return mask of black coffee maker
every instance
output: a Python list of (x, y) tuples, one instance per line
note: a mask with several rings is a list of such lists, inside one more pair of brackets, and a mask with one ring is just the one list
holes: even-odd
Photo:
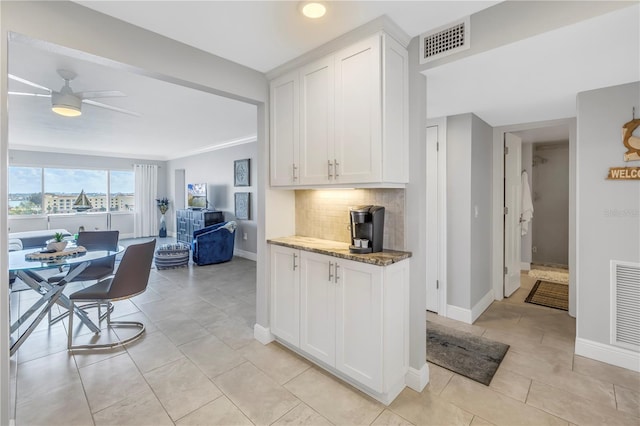
[(350, 208), (351, 244), (349, 249), (351, 253), (370, 253), (381, 252), (383, 249), (383, 243), (384, 221), (385, 208), (381, 206), (376, 206), (369, 205), (365, 206), (358, 206)]

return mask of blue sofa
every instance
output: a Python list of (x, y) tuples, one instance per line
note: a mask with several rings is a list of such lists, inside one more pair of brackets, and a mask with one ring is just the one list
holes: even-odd
[(192, 246), (192, 259), (194, 263), (200, 266), (205, 265), (226, 262), (232, 259), (234, 250), (235, 232), (237, 226), (235, 221), (229, 221), (215, 224), (193, 232)]

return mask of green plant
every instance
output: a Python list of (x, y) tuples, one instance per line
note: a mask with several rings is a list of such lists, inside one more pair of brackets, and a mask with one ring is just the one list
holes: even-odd
[(64, 238), (64, 236), (63, 234), (58, 232), (54, 234), (54, 238), (56, 242), (62, 242)]
[(163, 215), (167, 212), (169, 205), (169, 201), (165, 196), (164, 198), (158, 199), (156, 199), (158, 208)]

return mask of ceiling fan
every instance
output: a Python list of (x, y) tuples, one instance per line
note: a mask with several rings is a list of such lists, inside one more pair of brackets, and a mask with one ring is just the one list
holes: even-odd
[(60, 115), (70, 117), (78, 116), (82, 114), (81, 109), (82, 103), (134, 116), (141, 116), (136, 112), (92, 100), (96, 98), (115, 97), (127, 96), (119, 91), (93, 91), (75, 92), (70, 88), (70, 83), (78, 75), (72, 71), (64, 70), (61, 69), (56, 71), (64, 81), (62, 88), (58, 92), (17, 76), (10, 74), (7, 76), (11, 79), (47, 92), (43, 93), (19, 92), (9, 91), (9, 95), (44, 97), (51, 98), (52, 107), (52, 111)]

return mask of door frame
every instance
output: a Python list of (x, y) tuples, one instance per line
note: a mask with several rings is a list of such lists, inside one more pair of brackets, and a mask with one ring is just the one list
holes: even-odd
[(504, 260), (503, 256), (504, 244), (503, 214), (504, 198), (504, 133), (563, 125), (567, 125), (569, 129), (569, 258), (569, 270), (571, 271), (569, 281), (569, 316), (576, 317), (576, 295), (578, 276), (576, 253), (579, 238), (576, 232), (577, 221), (576, 210), (576, 185), (577, 121), (575, 117), (571, 118), (508, 125), (494, 128), (493, 133), (493, 192), (492, 209), (493, 213), (492, 222), (492, 280), (495, 300), (502, 300), (504, 296), (503, 282)]
[[(446, 117), (437, 117), (439, 118), (428, 119), (426, 127), (438, 126), (438, 130), (437, 137), (439, 146), (438, 153), (438, 175), (437, 192), (428, 191), (426, 195), (426, 203), (436, 202), (437, 206), (437, 222), (438, 236), (434, 239), (426, 238), (426, 244), (431, 247), (431, 250), (425, 250), (425, 254), (434, 250), (439, 254), (436, 275), (439, 282), (438, 297), (438, 315), (447, 317), (447, 225), (447, 156), (446, 129), (447, 121)], [(425, 145), (427, 142), (427, 133), (425, 128)], [(425, 157), (427, 152), (425, 148)]]

